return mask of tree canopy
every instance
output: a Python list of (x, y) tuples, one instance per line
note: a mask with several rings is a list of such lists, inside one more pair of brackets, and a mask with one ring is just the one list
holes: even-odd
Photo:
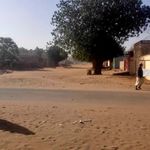
[(18, 53), (19, 55), (18, 47), (14, 41), (10, 38), (6, 38), (0, 37), (0, 67), (5, 68), (5, 67), (7, 68), (11, 68), (17, 63), (18, 59)]
[(68, 55), (67, 52), (63, 51), (65, 50), (57, 46), (50, 46), (47, 51), (48, 58), (49, 64), (50, 67), (54, 67), (58, 66), (58, 63), (63, 60), (66, 59)]
[(98, 69), (98, 64), (101, 65), (104, 60), (110, 59), (119, 55), (123, 54), (123, 49), (121, 45), (130, 37), (138, 35), (146, 29), (150, 20), (150, 7), (143, 5), (142, 0), (61, 0), (59, 4), (57, 5), (58, 9), (54, 14), (52, 19), (52, 23), (55, 27), (53, 32), (54, 38), (55, 43), (74, 51), (75, 55), (80, 59), (81, 54), (93, 62), (94, 65), (97, 69), (95, 69), (95, 74), (100, 74), (102, 69)]

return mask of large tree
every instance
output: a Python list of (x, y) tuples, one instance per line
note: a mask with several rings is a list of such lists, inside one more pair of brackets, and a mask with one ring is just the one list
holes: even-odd
[(97, 74), (101, 74), (101, 69), (103, 61), (107, 60), (122, 54), (123, 50), (122, 45), (124, 41), (128, 39), (128, 37), (135, 36), (144, 31), (148, 25), (150, 16), (150, 7), (143, 5), (141, 0), (61, 0), (59, 4), (57, 5), (58, 9), (54, 14), (52, 19), (52, 23), (55, 27), (53, 32), (55, 44), (58, 44), (73, 51), (75, 55), (79, 58), (84, 58), (80, 56), (84, 56), (93, 63), (94, 73)]
[(10, 38), (6, 38), (0, 37), (0, 67), (3, 68), (12, 68), (10, 69), (14, 68), (19, 59), (18, 56), (19, 52), (18, 51), (18, 47), (16, 43)]

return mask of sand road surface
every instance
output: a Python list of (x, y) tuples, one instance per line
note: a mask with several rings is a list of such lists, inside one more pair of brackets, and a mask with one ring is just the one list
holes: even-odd
[(70, 68), (45, 69), (34, 71), (15, 71), (11, 73), (0, 75), (0, 138), (0, 150), (80, 150), (150, 150), (150, 96), (149, 91), (150, 87), (148, 81), (144, 85), (142, 91), (135, 91), (134, 86), (135, 78), (128, 76), (112, 76), (111, 71), (104, 72), (103, 76), (86, 76), (86, 71), (89, 65), (81, 65)]

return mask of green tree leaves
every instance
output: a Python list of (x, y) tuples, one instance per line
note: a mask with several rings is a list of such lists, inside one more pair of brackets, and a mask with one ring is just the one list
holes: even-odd
[(90, 60), (100, 59), (102, 63), (102, 61), (115, 57), (123, 53), (123, 47), (121, 46), (129, 37), (138, 35), (139, 33), (144, 31), (147, 27), (150, 20), (150, 7), (143, 5), (141, 0), (61, 0), (58, 5), (58, 10), (54, 14), (52, 19), (52, 23), (55, 27), (53, 32), (55, 44), (57, 44), (69, 49), (69, 50), (74, 51), (76, 57), (77, 56), (83, 59), (83, 57), (80, 57), (84, 53), (86, 53), (85, 57), (88, 56)]
[[(150, 7), (143, 5), (141, 0), (61, 0), (58, 5), (58, 11), (55, 12), (52, 19), (52, 23), (55, 27), (53, 34), (55, 42), (67, 47), (71, 50), (73, 46), (75, 49), (83, 49), (89, 52), (89, 49), (92, 49), (92, 53), (97, 46), (98, 48), (99, 42), (103, 43), (105, 37), (113, 38), (118, 44), (121, 44), (131, 36), (136, 36), (141, 32), (148, 26), (150, 15)], [(94, 39), (99, 39), (97, 41)]]
[(68, 55), (67, 54), (63, 49), (57, 46), (52, 46), (48, 48), (47, 52), (49, 64), (50, 67), (54, 67), (58, 66), (58, 63), (63, 60), (67, 58)]
[(0, 37), (0, 67), (3, 68), (7, 67), (8, 68), (13, 68), (18, 61), (18, 54), (19, 54), (17, 45), (16, 44), (11, 38), (4, 38)]

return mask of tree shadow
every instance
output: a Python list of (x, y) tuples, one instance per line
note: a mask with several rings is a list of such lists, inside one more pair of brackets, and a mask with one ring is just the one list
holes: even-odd
[(88, 69), (88, 67), (83, 67), (71, 66), (63, 66), (64, 68), (71, 69)]
[[(50, 70), (43, 68), (23, 68), (21, 69), (14, 69), (14, 71), (21, 71), (19, 72), (28, 71), (50, 71)], [(52, 67), (48, 67), (46, 68), (50, 68)]]
[(6, 120), (0, 119), (0, 130), (12, 132), (10, 133), (17, 133), (27, 135), (34, 135), (35, 133), (24, 127), (14, 123), (10, 122)]
[(129, 72), (125, 71), (123, 72), (113, 73), (113, 75), (120, 76), (130, 76)]
[(0, 75), (4, 74), (8, 74), (14, 72), (12, 70), (2, 69), (0, 69)]

